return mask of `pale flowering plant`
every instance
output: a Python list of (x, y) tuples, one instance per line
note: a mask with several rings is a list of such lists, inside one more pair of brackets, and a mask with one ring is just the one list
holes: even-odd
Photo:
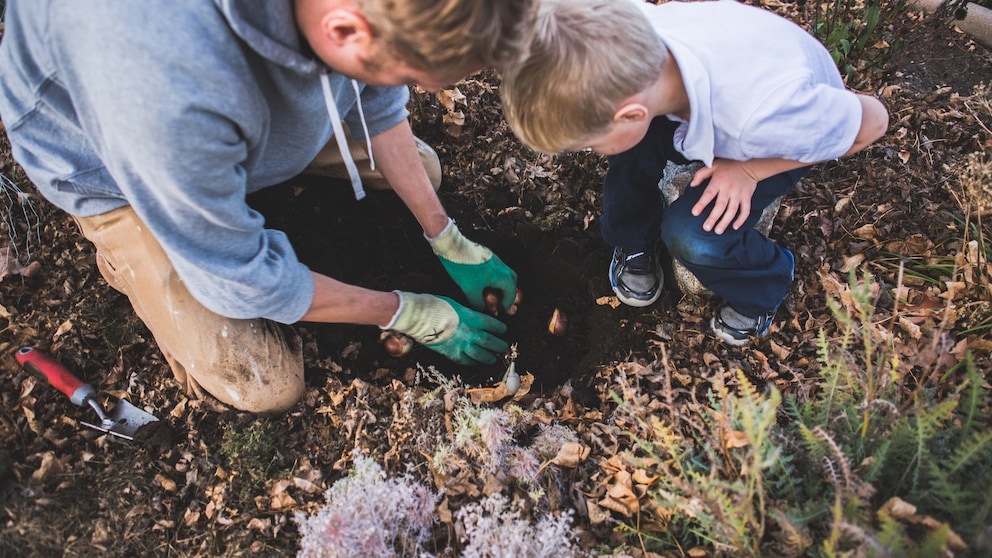
[(582, 558), (590, 555), (577, 545), (572, 527), (571, 512), (544, 515), (535, 522), (522, 518), (519, 509), (502, 494), (495, 494), (480, 501), (469, 504), (461, 508), (456, 515), (459, 536), (464, 546), (459, 556), (463, 558)]
[(430, 536), (435, 519), (434, 511), (439, 498), (436, 493), (407, 476), (387, 478), (384, 471), (373, 459), (356, 453), (353, 469), (348, 476), (336, 482), (325, 494), (326, 504), (310, 517), (300, 511), (294, 518), (299, 527), (301, 538), (298, 558), (322, 558), (413, 557), (425, 556), (422, 545)]

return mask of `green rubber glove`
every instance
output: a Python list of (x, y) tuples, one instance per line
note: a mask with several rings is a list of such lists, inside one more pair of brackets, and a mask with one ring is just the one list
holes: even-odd
[(406, 334), (418, 342), (460, 364), (494, 364), (499, 356), (510, 348), (506, 342), (494, 335), (506, 332), (506, 326), (495, 318), (469, 309), (446, 297), (397, 291), (393, 291), (400, 297), (400, 306), (390, 322), (381, 328), (387, 330), (391, 329)]
[(460, 232), (452, 219), (447, 226), (436, 238), (427, 238), (433, 250), (452, 279), (456, 282), (467, 298), (469, 305), (478, 310), (485, 310), (483, 290), (488, 287), (502, 291), (502, 301), (503, 311), (508, 310), (513, 305), (516, 294), (517, 274), (487, 248), (465, 238)]

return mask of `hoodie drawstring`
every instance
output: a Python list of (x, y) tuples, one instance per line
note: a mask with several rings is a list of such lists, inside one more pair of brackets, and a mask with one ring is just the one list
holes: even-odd
[(370, 138), (361, 100), (361, 95), (359, 85), (356, 80), (352, 79), (351, 82), (356, 95), (356, 102), (367, 145), (367, 150), (370, 162), (370, 167), (373, 172), (375, 169), (375, 163)]
[[(366, 196), (358, 170), (350, 151), (343, 127), (341, 118), (331, 91), (329, 77), (327, 72), (322, 72), (320, 77), (325, 103), (334, 133), (335, 138), (344, 163), (348, 171), (355, 195), (356, 200), (361, 200)], [(371, 143), (360, 99), (360, 90), (358, 84), (355, 80), (351, 80), (355, 93), (360, 118), (366, 138), (368, 152), (372, 171), (375, 167)]]

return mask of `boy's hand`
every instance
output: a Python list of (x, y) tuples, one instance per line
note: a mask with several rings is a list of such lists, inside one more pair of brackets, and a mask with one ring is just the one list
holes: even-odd
[(715, 201), (714, 208), (702, 226), (704, 230), (722, 234), (731, 224), (735, 230), (740, 228), (749, 217), (752, 197), (757, 187), (758, 180), (751, 174), (745, 162), (723, 159), (715, 159), (712, 167), (703, 167), (696, 172), (690, 185), (696, 188), (709, 178), (709, 182), (699, 200), (692, 209), (693, 216), (699, 216), (711, 202)]

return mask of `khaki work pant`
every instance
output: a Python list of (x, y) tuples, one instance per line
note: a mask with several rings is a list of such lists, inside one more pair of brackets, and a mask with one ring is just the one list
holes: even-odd
[[(324, 176), (348, 180), (349, 176), (343, 161), (335, 139), (333, 137), (318, 154), (311, 164), (304, 170), (304, 174)], [(371, 169), (370, 160), (364, 143), (354, 140), (349, 137), (348, 142), (350, 152), (358, 170), (364, 186), (373, 190), (387, 190), (392, 188), (379, 172)], [(419, 138), (415, 138), (416, 147), (421, 160), (435, 191), (439, 189), (442, 177), (442, 171), (438, 157), (435, 151)]]
[[(83, 235), (95, 245), (97, 264), (101, 274), (112, 287), (127, 296), (137, 315), (151, 332), (178, 382), (188, 394), (199, 398), (206, 392), (222, 402), (240, 410), (262, 413), (278, 413), (288, 410), (301, 398), (305, 388), (301, 339), (292, 328), (266, 319), (231, 319), (210, 311), (191, 295), (156, 239), (129, 205), (97, 216), (74, 218)], [(347, 176), (333, 139), (306, 172), (326, 176)], [(370, 188), (383, 189), (389, 185), (377, 172), (371, 170), (361, 144), (352, 141), (352, 152), (363, 156), (356, 162)], [(418, 149), (435, 189), (440, 185), (440, 166), (434, 150), (417, 139)], [(338, 169), (332, 154), (338, 154)]]
[(241, 410), (256, 412), (283, 412), (299, 401), (304, 389), (303, 364), (300, 338), (289, 328), (265, 319), (231, 319), (208, 310), (191, 295), (158, 242), (129, 205), (100, 215), (75, 219), (83, 235), (96, 246), (98, 268), (109, 284), (128, 297), (136, 313), (151, 332), (180, 385), (191, 395), (201, 397), (205, 391), (224, 403)]

